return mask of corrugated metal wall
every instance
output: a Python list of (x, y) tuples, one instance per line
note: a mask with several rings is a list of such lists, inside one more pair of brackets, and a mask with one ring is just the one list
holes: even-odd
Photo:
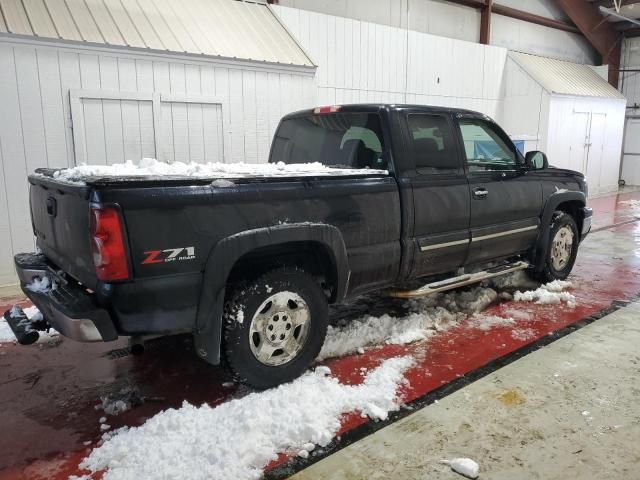
[[(440, 0), (335, 0), (329, 1), (307, 0), (279, 0), (280, 6), (297, 8), (321, 13), (381, 24), (414, 31), (474, 42), (479, 39), (480, 14), (479, 10)], [(582, 63), (593, 63), (598, 61), (598, 55), (583, 36), (546, 27), (498, 15), (492, 15), (492, 45), (542, 55), (555, 57)], [(553, 0), (501, 0), (502, 4), (551, 18), (563, 18)]]
[(442, 105), (465, 108), (481, 111), (496, 118), (501, 110), (501, 92), (506, 53), (505, 49), (386, 26), (286, 7), (276, 7), (275, 11), (318, 65), (317, 74), (319, 103), (396, 102)]
[[(628, 118), (626, 122), (622, 175), (622, 179), (629, 185), (640, 185), (640, 106), (640, 72), (636, 71), (634, 72), (626, 72), (621, 75), (621, 87), (624, 94), (628, 100), (628, 106), (631, 107), (627, 111)], [(640, 38), (629, 38), (624, 40), (623, 49), (623, 68), (634, 70), (640, 69)]]
[[(5, 39), (0, 39), (0, 179), (0, 285), (15, 281), (11, 256), (16, 252), (33, 250), (33, 242), (29, 214), (26, 176), (36, 168), (74, 166), (76, 157), (92, 163), (110, 163), (155, 154), (169, 160), (217, 161), (223, 157), (226, 162), (265, 162), (267, 158), (273, 132), (282, 114), (315, 105), (316, 92), (312, 72), (302, 72), (291, 69), (203, 62), (123, 53), (110, 53), (89, 48), (32, 44), (27, 41)], [(155, 93), (161, 109), (161, 125), (154, 125), (151, 95)], [(80, 106), (73, 119), (70, 98), (75, 94)], [(72, 126), (76, 126), (76, 135), (82, 126), (81, 144), (75, 144)], [(135, 100), (136, 96), (148, 96), (150, 100)], [(161, 154), (156, 153), (156, 145), (160, 146)], [(92, 98), (101, 95), (108, 98)]]

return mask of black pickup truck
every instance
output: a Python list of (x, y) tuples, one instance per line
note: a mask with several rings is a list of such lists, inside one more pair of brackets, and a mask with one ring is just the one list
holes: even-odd
[[(583, 174), (550, 167), (543, 152), (530, 152), (523, 157), (503, 130), (485, 115), (465, 110), (419, 106), (370, 104), (323, 107), (284, 116), (273, 139), (269, 161), (290, 164), (319, 162), (327, 166), (360, 169), (351, 174), (265, 177), (243, 176), (221, 184), (213, 178), (132, 176), (128, 177), (90, 177), (75, 183), (60, 180), (54, 171), (42, 169), (29, 176), (31, 213), (39, 254), (16, 254), (15, 265), (24, 291), (44, 315), (40, 328), (52, 325), (65, 336), (81, 341), (110, 341), (123, 337), (192, 332), (198, 356), (214, 365), (223, 362), (242, 380), (256, 387), (268, 387), (297, 377), (314, 361), (322, 346), (328, 324), (328, 305), (374, 290), (401, 297), (425, 295), (525, 268), (542, 281), (566, 278), (574, 264), (579, 243), (590, 230), (592, 211), (586, 207), (587, 187)], [(6, 316), (20, 341), (34, 341), (18, 317), (7, 312)]]

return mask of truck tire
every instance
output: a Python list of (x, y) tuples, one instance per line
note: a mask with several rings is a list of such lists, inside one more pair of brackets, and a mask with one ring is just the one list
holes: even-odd
[(536, 279), (544, 283), (556, 280), (563, 280), (567, 278), (573, 268), (577, 254), (579, 242), (579, 237), (577, 225), (573, 217), (565, 212), (559, 211), (555, 211), (552, 216), (551, 225), (549, 231), (548, 248), (542, 269), (534, 275)]
[(284, 267), (269, 272), (243, 285), (236, 287), (229, 297), (224, 310), (224, 333), (223, 350), (226, 364), (241, 382), (260, 389), (269, 388), (294, 379), (302, 374), (318, 355), (325, 339), (328, 322), (328, 310), (327, 299), (322, 289), (312, 276), (302, 270), (292, 267)]

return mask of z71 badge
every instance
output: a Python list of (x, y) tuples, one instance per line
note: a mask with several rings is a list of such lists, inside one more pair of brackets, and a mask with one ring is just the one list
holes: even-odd
[(195, 247), (191, 246), (192, 247), (184, 247), (161, 250), (144, 251), (146, 256), (142, 263), (143, 264), (150, 264), (167, 263), (171, 262), (191, 260), (195, 259)]

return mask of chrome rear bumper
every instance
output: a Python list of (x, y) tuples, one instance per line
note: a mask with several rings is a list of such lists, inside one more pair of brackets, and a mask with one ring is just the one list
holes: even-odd
[[(30, 254), (19, 254), (14, 257), (15, 266), (23, 291), (41, 312), (46, 322), (66, 337), (82, 342), (114, 341), (119, 337), (109, 312), (105, 309), (96, 305), (93, 295), (79, 285), (65, 282), (56, 282), (52, 268), (44, 255)], [(37, 279), (43, 279), (46, 277), (51, 279), (53, 286), (46, 289), (38, 289), (33, 287), (33, 282)]]

